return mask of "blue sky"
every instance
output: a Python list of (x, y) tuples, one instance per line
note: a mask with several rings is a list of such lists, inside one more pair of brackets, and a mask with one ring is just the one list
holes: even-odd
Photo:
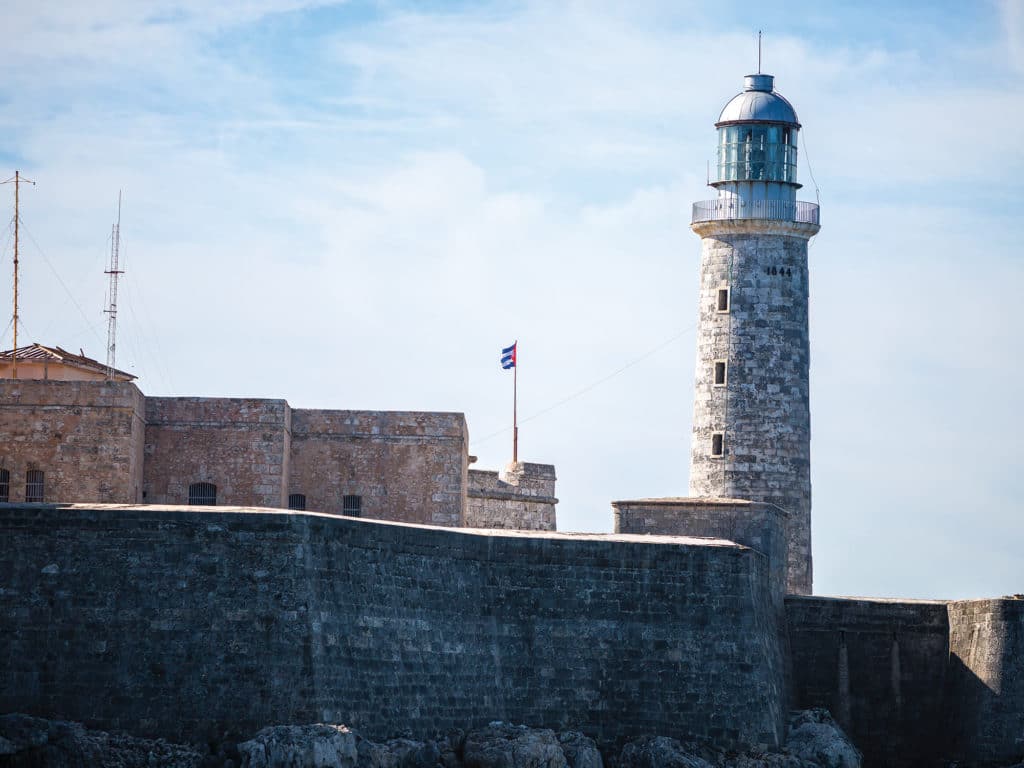
[[(480, 467), (498, 467), (508, 459), (511, 380), (496, 364), (499, 348), (520, 339), (521, 457), (558, 466), (561, 529), (609, 531), (611, 499), (686, 494), (699, 242), (688, 228), (690, 203), (714, 196), (704, 185), (718, 112), (756, 65), (756, 30), (764, 29), (764, 66), (802, 118), (801, 199), (821, 198), (823, 230), (811, 245), (813, 479), (816, 592), (962, 598), (1024, 591), (1020, 393), (1024, 390), (1021, 225), (1024, 98), (1024, 3), (820, 3), (738, 3), (511, 3), (97, 2), (40, 3), (7, 11), (8, 49), (0, 67), (0, 163), (39, 182), (24, 192), (22, 339), (105, 355), (104, 270), (118, 189), (125, 189), (124, 240), (128, 271), (122, 287), (118, 365), (137, 372), (145, 393), (285, 397), (296, 407), (464, 410)], [(11, 248), (5, 234), (2, 273), (10, 275)]]

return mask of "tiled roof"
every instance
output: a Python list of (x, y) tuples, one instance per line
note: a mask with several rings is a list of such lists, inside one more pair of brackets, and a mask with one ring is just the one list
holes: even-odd
[[(100, 373), (106, 374), (108, 368), (105, 364), (81, 354), (75, 354), (58, 347), (48, 347), (35, 343), (28, 346), (0, 352), (0, 363), (12, 362), (16, 354), (18, 361), (25, 361), (40, 362), (47, 361), (61, 363), (74, 367)], [(129, 373), (113, 368), (113, 376), (123, 377), (127, 380), (133, 380), (137, 377)]]

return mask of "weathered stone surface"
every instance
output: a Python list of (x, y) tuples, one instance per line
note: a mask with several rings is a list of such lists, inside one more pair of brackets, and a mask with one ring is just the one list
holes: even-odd
[(271, 510), (0, 505), (0, 659), (0, 710), (63, 714), (105, 728), (176, 740), (250, 734), (274, 723), (344, 722), (377, 742), (405, 729), (420, 737), (460, 727), (479, 728), (492, 718), (582, 730), (604, 747), (647, 733), (740, 746), (781, 743), (785, 720), (775, 715), (784, 691), (782, 657), (763, 555), (736, 544), (643, 536), (452, 530)]
[(343, 495), (361, 496), (362, 517), (446, 526), (461, 526), (466, 504), (469, 436), (465, 418), (462, 413), (382, 411), (316, 410), (296, 409), (292, 411), (290, 465), (288, 469), (288, 494), (305, 494), (307, 510), (341, 514)]
[(695, 753), (697, 749), (692, 745), (685, 745), (677, 740), (661, 736), (645, 736), (626, 744), (623, 748), (618, 760), (618, 768), (714, 768), (707, 760)]
[(359, 762), (355, 735), (344, 725), (315, 724), (300, 726), (274, 726), (262, 729), (250, 740), (237, 744), (242, 760), (242, 768), (355, 768)]
[(152, 740), (88, 730), (78, 723), (61, 721), (52, 721), (20, 714), (0, 715), (0, 764), (14, 768), (200, 768), (203, 757), (189, 746), (171, 744), (161, 740)]
[(559, 741), (554, 732), (548, 729), (533, 729), (495, 721), (485, 728), (468, 732), (464, 748), (464, 761), (466, 768), (566, 768), (567, 762)]
[(884, 766), (937, 763), (948, 744), (937, 733), (937, 723), (943, 723), (947, 678), (950, 664), (948, 606), (944, 601), (908, 601), (877, 599), (846, 599), (806, 596), (789, 596), (785, 600), (791, 652), (794, 706), (801, 709), (826, 708), (863, 753), (865, 764)]
[(785, 747), (789, 753), (803, 760), (814, 763), (822, 768), (861, 768), (861, 754), (835, 722), (827, 710), (821, 709), (813, 709), (796, 712), (790, 719), (787, 739)]
[[(690, 496), (745, 499), (772, 503), (789, 512), (788, 592), (809, 595), (812, 583), (811, 526), (808, 292), (807, 242), (818, 226), (754, 220), (705, 222), (693, 228), (702, 238), (694, 408), (690, 474)], [(724, 433), (724, 456), (712, 456), (712, 434)], [(729, 290), (729, 311), (718, 311), (717, 298), (719, 289)], [(725, 362), (725, 383), (715, 384), (715, 362)]]
[(555, 468), (549, 465), (519, 462), (509, 464), (503, 472), (470, 469), (468, 475), (469, 482), (465, 521), (465, 527), (531, 530), (556, 530)]
[(442, 747), (447, 747), (446, 742), (422, 741), (401, 738), (379, 743), (359, 738), (357, 747), (359, 768), (434, 768), (442, 763)]
[(948, 728), (952, 743), (952, 757), (964, 761), (1007, 763), (1024, 759), (1024, 601), (1017, 596), (999, 599), (960, 601), (949, 603), (950, 638), (949, 675), (950, 706)]
[(72, 500), (102, 503), (137, 503), (142, 501), (145, 408), (143, 395), (133, 383), (121, 382), (22, 380), (0, 379), (0, 468), (9, 471), (9, 496), (0, 501), (21, 502), (25, 500), (27, 470), (43, 471), (43, 500), (48, 502)]
[(603, 762), (602, 757), (594, 740), (577, 731), (567, 731), (559, 734), (558, 739), (569, 768), (603, 768)]

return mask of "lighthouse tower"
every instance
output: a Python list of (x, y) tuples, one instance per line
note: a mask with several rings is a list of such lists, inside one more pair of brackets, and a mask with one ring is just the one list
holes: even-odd
[(801, 126), (792, 105), (774, 89), (774, 76), (759, 74), (745, 76), (744, 90), (725, 105), (717, 123), (717, 163), (710, 185), (717, 190), (717, 199), (694, 203), (691, 229), (702, 238), (694, 410), (690, 474), (690, 496), (739, 499), (772, 503), (788, 512), (786, 582), (789, 593), (810, 594), (812, 586), (808, 305), (808, 240), (819, 231), (819, 206), (797, 200), (797, 136)]

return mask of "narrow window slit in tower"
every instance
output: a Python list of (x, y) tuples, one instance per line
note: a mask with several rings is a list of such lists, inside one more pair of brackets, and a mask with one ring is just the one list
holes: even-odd
[(722, 313), (729, 312), (730, 308), (730, 292), (729, 288), (719, 288), (717, 294), (717, 300), (716, 307), (717, 311)]
[(726, 386), (726, 380), (727, 362), (724, 360), (716, 360), (714, 363), (714, 378), (713, 380), (714, 386)]
[(711, 457), (720, 457), (724, 456), (724, 433), (720, 432), (712, 433), (712, 440)]

